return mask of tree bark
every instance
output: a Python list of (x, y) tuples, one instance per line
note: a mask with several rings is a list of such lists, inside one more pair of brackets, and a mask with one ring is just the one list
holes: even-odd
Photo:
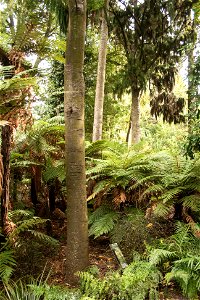
[(65, 120), (66, 132), (65, 136), (66, 140), (66, 174), (67, 196), (67, 247), (66, 274), (68, 278), (71, 281), (75, 280), (75, 272), (82, 270), (88, 266), (88, 224), (87, 213), (86, 190), (85, 159), (85, 144), (84, 121), (84, 98), (85, 88), (83, 74), (84, 54), (86, 19), (86, 0), (68, 0), (69, 18), (66, 55), (65, 78)]
[[(101, 35), (99, 49), (98, 63), (97, 76), (96, 90), (95, 97), (94, 116), (93, 129), (93, 136), (92, 141), (94, 142), (102, 139), (103, 116), (104, 92), (105, 83), (106, 63), (107, 48), (108, 36), (108, 27), (104, 9), (102, 9), (102, 14), (101, 31)], [(109, 1), (110, 0), (105, 0), (105, 8), (106, 10), (108, 5)]]
[(6, 125), (2, 127), (2, 142), (1, 151), (3, 166), (3, 182), (2, 186), (1, 205), (1, 225), (3, 229), (3, 233), (6, 235), (8, 234), (7, 229), (9, 226), (8, 214), (9, 200), (10, 190), (9, 192), (10, 178), (10, 156), (12, 137), (13, 130), (10, 125)]
[(129, 134), (128, 144), (130, 145), (138, 143), (140, 140), (140, 102), (139, 93), (139, 89), (132, 87), (132, 95), (131, 114), (130, 118), (131, 122), (131, 126)]

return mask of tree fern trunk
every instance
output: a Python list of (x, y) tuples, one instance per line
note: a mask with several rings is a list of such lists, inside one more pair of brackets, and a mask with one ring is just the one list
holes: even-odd
[(83, 74), (84, 54), (86, 19), (86, 1), (82, 0), (68, 0), (69, 20), (67, 40), (66, 62), (65, 71), (65, 107), (66, 145), (66, 173), (67, 195), (67, 248), (66, 273), (68, 280), (72, 281), (76, 279), (74, 273), (81, 270), (88, 266), (88, 224), (87, 213), (86, 190), (85, 159), (84, 109), (84, 98), (85, 88)]
[(2, 139), (1, 154), (3, 158), (3, 183), (2, 187), (1, 204), (1, 225), (3, 229), (3, 232), (6, 236), (8, 233), (7, 231), (9, 223), (8, 218), (9, 197), (10, 193), (9, 189), (10, 183), (10, 156), (12, 137), (13, 130), (10, 125), (6, 125), (2, 127)]

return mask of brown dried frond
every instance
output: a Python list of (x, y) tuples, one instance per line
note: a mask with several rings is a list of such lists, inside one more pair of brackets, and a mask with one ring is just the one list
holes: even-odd
[(11, 62), (15, 67), (15, 74), (17, 74), (22, 71), (24, 71), (24, 68), (22, 67), (22, 63), (24, 59), (24, 53), (13, 48), (9, 53), (8, 57)]
[(196, 223), (192, 217), (192, 216), (189, 215), (187, 209), (185, 208), (183, 208), (183, 216), (188, 224), (189, 224), (195, 237), (198, 238), (200, 238), (200, 230), (196, 227)]
[(9, 236), (14, 230), (16, 228), (16, 224), (11, 221), (7, 221), (3, 229), (3, 234), (4, 232), (5, 236)]
[(113, 192), (114, 196), (113, 201), (115, 208), (119, 208), (121, 203), (125, 203), (127, 198), (125, 192), (123, 188), (115, 188)]

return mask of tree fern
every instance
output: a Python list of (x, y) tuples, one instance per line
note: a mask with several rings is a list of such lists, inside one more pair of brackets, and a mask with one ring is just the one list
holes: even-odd
[(47, 182), (53, 179), (58, 178), (61, 182), (65, 180), (65, 171), (64, 160), (52, 160), (51, 158), (47, 158), (45, 166), (45, 170), (43, 172), (43, 178), (45, 182)]

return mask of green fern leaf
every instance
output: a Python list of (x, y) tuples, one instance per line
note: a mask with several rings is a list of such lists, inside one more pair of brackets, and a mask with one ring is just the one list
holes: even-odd
[(58, 246), (59, 243), (58, 240), (55, 239), (41, 232), (33, 230), (29, 230), (27, 231), (33, 235), (33, 236), (42, 241), (46, 242), (46, 243), (54, 246)]
[(104, 234), (106, 234), (110, 232), (114, 227), (116, 222), (119, 217), (119, 214), (113, 211), (109, 213), (108, 213), (97, 220), (92, 224), (89, 230), (89, 236), (94, 235), (94, 238), (96, 238)]
[(177, 253), (176, 252), (163, 249), (153, 249), (150, 254), (149, 258), (149, 262), (153, 265), (157, 265), (164, 261), (177, 257)]
[(13, 252), (11, 251), (5, 250), (7, 251), (0, 252), (0, 279), (5, 282), (9, 281), (8, 280), (11, 276), (13, 272), (15, 265), (16, 267), (16, 262), (13, 255)]

